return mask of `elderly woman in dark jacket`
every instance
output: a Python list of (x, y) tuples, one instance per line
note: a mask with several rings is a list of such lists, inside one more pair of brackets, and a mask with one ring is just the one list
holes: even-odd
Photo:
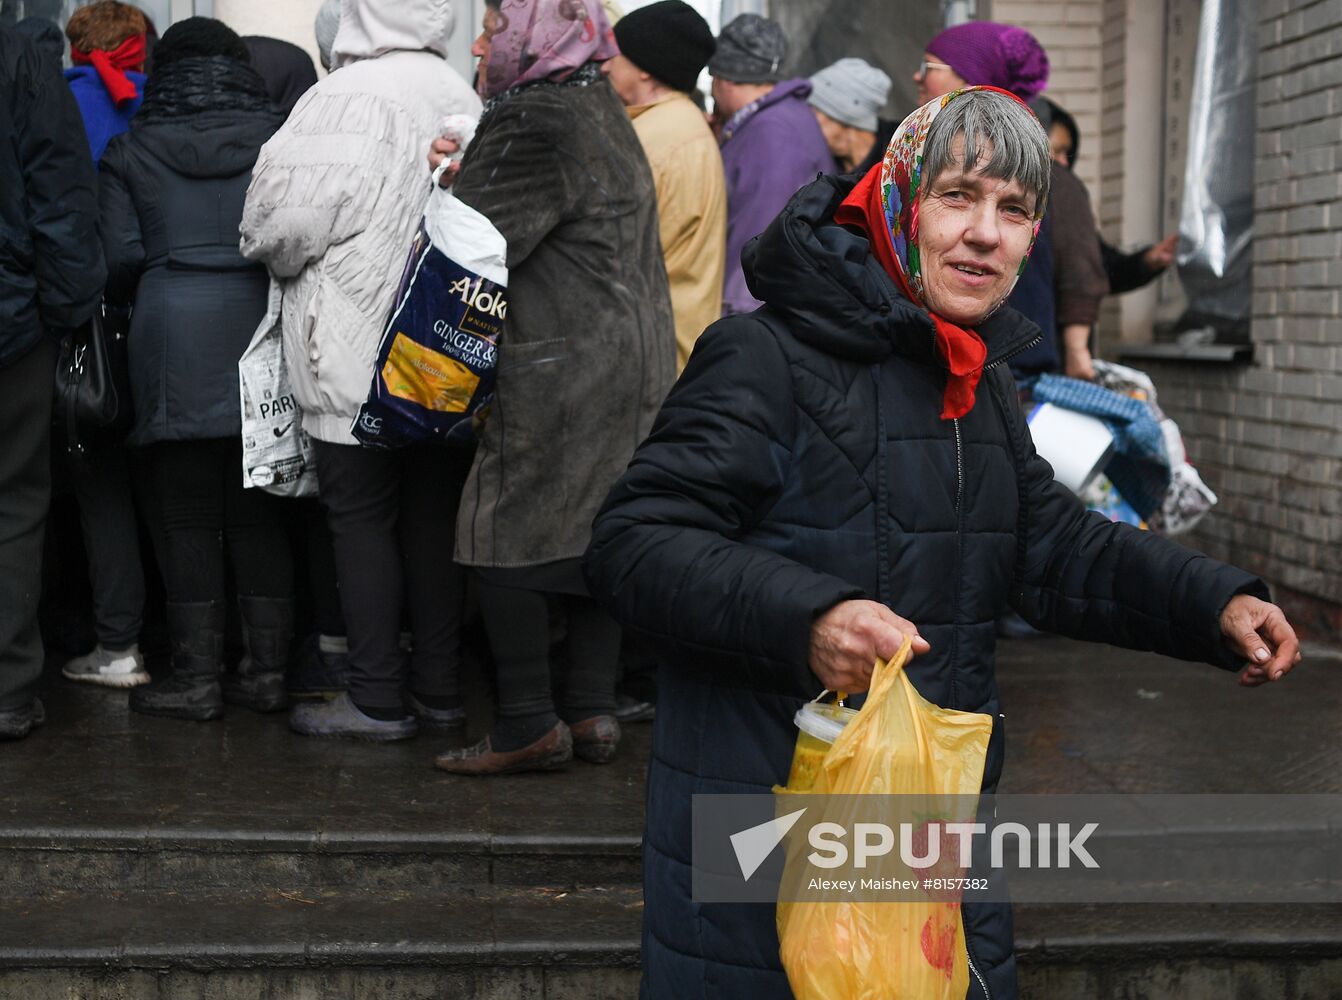
[[(764, 308), (711, 327), (597, 520), (585, 567), (591, 590), (663, 652), (645, 835), (644, 997), (782, 998), (789, 996), (770, 905), (696, 903), (691, 896), (691, 803), (694, 793), (764, 793), (787, 778), (799, 706), (822, 690), (866, 691), (874, 661), (913, 641), (909, 680), (932, 703), (993, 718), (982, 789), (995, 790), (1003, 762), (1002, 714), (993, 669), (994, 621), (1009, 604), (1040, 629), (1238, 668), (1246, 685), (1281, 677), (1298, 658), (1295, 636), (1259, 580), (1168, 541), (1086, 512), (1034, 452), (1006, 360), (1039, 339), (1039, 329), (1002, 305), (1030, 247), (1048, 194), (1047, 138), (1033, 114), (1006, 92), (975, 87), (936, 99), (901, 124), (882, 164), (860, 181), (825, 176), (803, 190), (746, 252), (746, 273)], [(1009, 906), (963, 905), (972, 997), (1016, 998)]]
[[(472, 52), (481, 59), (477, 84), (486, 106), (453, 188), (457, 197), (490, 219), (508, 242), (508, 314), (498, 353), (497, 388), (457, 516), (457, 561), (477, 568), (481, 609), (498, 669), (500, 717), (491, 733), (475, 746), (438, 757), (438, 767), (466, 775), (563, 766), (574, 754), (596, 763), (612, 759), (620, 733), (613, 714), (620, 629), (607, 612), (589, 599), (579, 561), (588, 544), (592, 517), (649, 428), (673, 378), (675, 341), (650, 168), (622, 105), (598, 67), (617, 52), (600, 0), (510, 0), (503, 11), (491, 4)], [(566, 634), (564, 676), (557, 698), (551, 698), (550, 609), (561, 612)]]
[[(250, 175), (260, 148), (281, 123), (239, 37), (219, 21), (196, 17), (174, 24), (159, 41), (143, 104), (129, 131), (111, 141), (102, 159), (100, 228), (109, 267), (108, 302), (133, 306), (129, 345), (135, 423), (129, 442), (148, 451), (155, 499), (164, 528), (168, 623), (173, 645), (173, 675), (132, 691), (130, 705), (135, 711), (198, 720), (219, 718), (224, 697), (266, 712), (284, 707), (283, 667), (292, 630), (292, 568), (275, 498), (242, 487), (238, 361), (266, 311), (268, 279), (264, 268), (240, 257), (238, 228)], [(225, 571), (222, 539), (226, 540), (236, 580), (248, 654), (238, 672), (221, 691)]]

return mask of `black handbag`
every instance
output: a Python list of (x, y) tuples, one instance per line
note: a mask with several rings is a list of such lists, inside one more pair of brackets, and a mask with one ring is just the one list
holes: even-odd
[(133, 418), (130, 393), (127, 346), (128, 316), (99, 311), (86, 323), (66, 333), (61, 340), (55, 379), (54, 417), (57, 428), (64, 432), (67, 452), (84, 452), (88, 447), (118, 442), (130, 428)]

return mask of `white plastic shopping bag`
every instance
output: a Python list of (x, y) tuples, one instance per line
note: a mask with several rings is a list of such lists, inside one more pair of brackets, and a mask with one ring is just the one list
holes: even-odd
[(293, 393), (283, 353), (282, 322), (282, 287), (272, 278), (267, 313), (238, 362), (243, 450), (243, 483), (245, 488), (258, 488), (283, 497), (304, 497), (317, 495), (315, 457), (310, 439), (301, 427), (301, 412)]

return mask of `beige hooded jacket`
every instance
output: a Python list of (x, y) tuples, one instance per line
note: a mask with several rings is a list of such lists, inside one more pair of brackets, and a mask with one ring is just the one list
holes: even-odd
[(480, 114), (480, 101), (466, 81), (447, 64), (444, 53), (455, 22), (450, 0), (343, 0), (340, 28), (332, 52), (333, 71), (302, 98), (281, 130), (262, 148), (249, 189), (241, 227), (243, 255), (264, 262), (284, 286), (283, 323), (285, 356), (308, 434), (327, 443), (356, 444), (349, 429), (369, 390), (379, 341), (392, 304), (392, 298), (430, 190), (426, 155), (444, 114)]

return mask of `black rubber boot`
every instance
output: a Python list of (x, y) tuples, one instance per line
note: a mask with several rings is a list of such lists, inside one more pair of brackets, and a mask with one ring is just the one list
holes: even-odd
[(219, 677), (221, 671), (224, 630), (224, 605), (219, 602), (169, 603), (166, 607), (168, 628), (172, 646), (172, 673), (167, 677), (131, 689), (129, 703), (131, 709), (139, 713), (198, 721), (207, 721), (223, 717), (223, 705)]
[(226, 702), (244, 706), (258, 712), (276, 712), (288, 707), (285, 674), (294, 629), (294, 601), (290, 599), (239, 596), (238, 600), (246, 652), (236, 672), (223, 675), (223, 697)]

